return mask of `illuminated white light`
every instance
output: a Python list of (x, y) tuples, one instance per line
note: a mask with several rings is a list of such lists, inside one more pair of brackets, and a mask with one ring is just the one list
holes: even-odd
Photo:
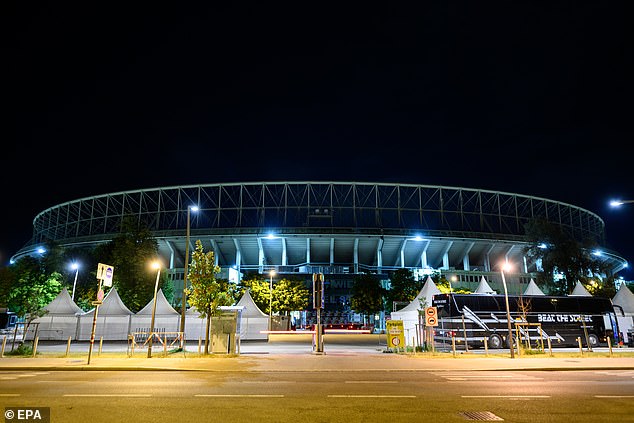
[(79, 268), (79, 264), (75, 262), (73, 262), (70, 267), (71, 267), (72, 270), (77, 270)]
[(44, 254), (46, 251), (46, 249), (42, 247), (39, 247), (37, 250), (38, 253), (40, 254)]
[(547, 248), (547, 245), (544, 243), (542, 243), (538, 245), (538, 248), (545, 249)]
[(600, 256), (602, 255), (602, 251), (598, 250), (594, 250), (592, 254), (596, 256)]
[(609, 203), (611, 207), (618, 207), (624, 204), (622, 201), (618, 200), (613, 200)]
[(269, 233), (266, 238), (269, 239), (274, 239), (278, 238), (272, 233)]

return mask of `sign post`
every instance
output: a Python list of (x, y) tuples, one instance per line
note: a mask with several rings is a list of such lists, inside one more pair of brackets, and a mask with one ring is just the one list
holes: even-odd
[(315, 328), (316, 332), (314, 346), (314, 352), (319, 354), (323, 353), (323, 341), (321, 319), (321, 311), (324, 307), (324, 277), (323, 273), (313, 273), (313, 308), (316, 309), (317, 316), (317, 320)]
[(386, 320), (387, 344), (388, 348), (397, 348), (395, 349), (405, 348), (404, 327), (402, 320)]
[(437, 307), (425, 307), (425, 326), (427, 334), (427, 338), (429, 339), (429, 343), (431, 344), (431, 349), (433, 353), (435, 350), (434, 345), (433, 328), (438, 326)]
[(98, 264), (97, 275), (98, 282), (97, 301), (91, 302), (95, 307), (92, 326), (87, 364), (90, 364), (94, 343), (99, 306), (101, 305), (104, 297), (104, 292), (102, 289), (102, 284), (109, 287), (112, 286), (113, 266), (100, 263)]

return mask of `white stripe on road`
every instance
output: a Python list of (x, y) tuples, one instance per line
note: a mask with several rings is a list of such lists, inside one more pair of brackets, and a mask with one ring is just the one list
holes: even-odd
[(196, 394), (195, 397), (206, 397), (229, 398), (283, 398), (285, 395), (277, 395), (255, 394)]
[(399, 383), (396, 381), (365, 381), (359, 380), (361, 381), (345, 381), (345, 383), (354, 384), (388, 384)]
[(634, 395), (596, 395), (593, 397), (598, 398), (634, 398)]
[(65, 394), (62, 396), (67, 397), (150, 397), (153, 395), (149, 394)]
[(329, 395), (326, 397), (331, 398), (416, 398), (416, 396), (414, 395)]
[(552, 396), (546, 395), (463, 395), (462, 398), (549, 398)]
[(20, 396), (20, 394), (10, 393), (0, 393), (0, 397), (15, 397)]

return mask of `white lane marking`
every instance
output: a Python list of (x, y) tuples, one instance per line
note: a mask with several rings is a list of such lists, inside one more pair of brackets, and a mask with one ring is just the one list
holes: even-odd
[(326, 397), (331, 398), (416, 398), (416, 396), (414, 395), (329, 395)]
[(295, 381), (241, 381), (241, 383), (258, 384), (291, 384), (298, 383)]
[(0, 393), (0, 397), (16, 397), (21, 395), (22, 394), (8, 393)]
[(232, 398), (283, 398), (285, 395), (261, 394), (196, 394), (195, 397), (203, 397)]
[(18, 379), (18, 377), (0, 377), (0, 380), (14, 380)]
[(366, 381), (361, 380), (357, 381), (345, 381), (345, 383), (354, 384), (392, 384), (399, 383), (396, 381)]
[(552, 396), (546, 395), (463, 395), (462, 398), (549, 398)]
[(598, 398), (634, 398), (634, 395), (596, 395), (593, 397)]
[(150, 397), (153, 395), (149, 394), (65, 394), (62, 396), (67, 397)]

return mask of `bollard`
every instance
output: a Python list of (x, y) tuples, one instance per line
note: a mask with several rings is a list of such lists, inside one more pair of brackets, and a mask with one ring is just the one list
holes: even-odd
[(488, 337), (486, 337), (485, 336), (484, 341), (485, 357), (488, 357)]
[(578, 342), (579, 350), (581, 355), (583, 356), (583, 350), (582, 346), (581, 337), (577, 337), (576, 339)]
[(199, 337), (198, 344), (198, 354), (201, 355), (201, 349), (202, 339), (203, 338)]
[(33, 347), (33, 352), (32, 357), (35, 357), (37, 352), (37, 348), (39, 340), (39, 336), (36, 336), (34, 340)]
[(164, 335), (164, 344), (163, 342), (164, 350), (164, 356), (167, 357), (167, 335)]
[(609, 351), (609, 356), (612, 357), (613, 355), (611, 340), (611, 339), (608, 335), (607, 340)]
[(98, 354), (100, 356), (102, 352), (103, 339), (103, 335), (102, 337), (101, 335), (100, 340)]
[(71, 336), (68, 337), (66, 352), (65, 357), (68, 357), (70, 353), (71, 340)]
[(549, 355), (552, 357), (553, 355), (551, 341), (550, 337), (548, 337), (547, 340), (548, 347), (549, 351)]
[(0, 353), (0, 358), (4, 357), (4, 353), (6, 344), (7, 337), (6, 334), (3, 338), (2, 345)]
[(452, 336), (452, 346), (453, 356), (456, 357), (456, 351), (455, 338), (456, 337)]

